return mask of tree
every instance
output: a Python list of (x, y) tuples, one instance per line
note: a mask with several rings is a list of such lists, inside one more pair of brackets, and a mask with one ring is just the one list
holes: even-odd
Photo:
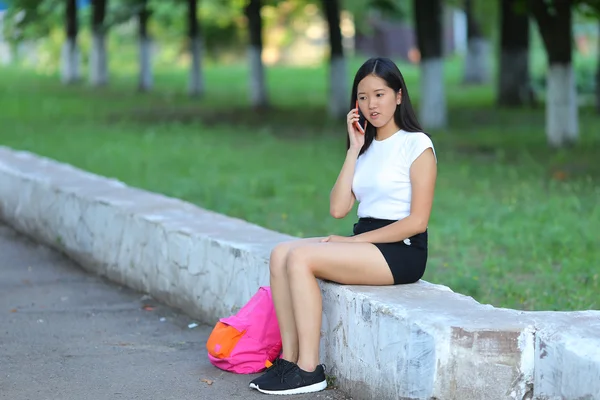
[(76, 83), (81, 79), (80, 68), (80, 53), (77, 39), (79, 27), (77, 1), (73, 0), (7, 0), (8, 9), (5, 18), (4, 28), (7, 39), (14, 45), (27, 40), (33, 41), (51, 35), (52, 29), (62, 25), (65, 33), (66, 39), (61, 47), (60, 62), (61, 81), (66, 84)]
[(529, 16), (525, 7), (519, 4), (519, 0), (500, 0), (501, 5), (500, 20), (500, 58), (497, 103), (502, 106), (520, 106), (533, 102), (533, 94), (530, 82), (529, 63)]
[(444, 84), (442, 43), (442, 7), (441, 0), (414, 0), (414, 7), (417, 43), (421, 55), (420, 68), (421, 100), (419, 110), (421, 124), (428, 129), (444, 128), (447, 123), (447, 108)]
[[(596, 105), (596, 109), (597, 113), (600, 113), (600, 40), (598, 40), (597, 43), (597, 50), (596, 48), (597, 53), (595, 81), (595, 91)], [(600, 21), (598, 21), (598, 29), (597, 33), (599, 38), (600, 38)]]
[(198, 9), (197, 0), (187, 0), (188, 8), (188, 31), (189, 49), (191, 57), (189, 88), (188, 89), (191, 96), (201, 96), (204, 92), (204, 84), (201, 65), (203, 45), (199, 27), (199, 22), (197, 13)]
[(203, 22), (211, 18), (203, 14), (200, 18), (200, 13), (214, 4), (214, 0), (173, 0), (169, 1), (159, 0), (150, 0), (146, 6), (151, 12), (151, 16), (156, 34), (163, 41), (171, 43), (182, 43), (189, 57), (190, 61), (187, 85), (187, 92), (192, 97), (200, 97), (204, 95), (205, 87), (202, 66), (206, 50), (204, 31), (205, 26)]
[(469, 84), (482, 84), (488, 82), (490, 77), (490, 72), (489, 63), (490, 59), (489, 48), (489, 42), (484, 35), (479, 22), (475, 14), (472, 0), (464, 0), (464, 7), (467, 23), (467, 53), (465, 61), (464, 76), (464, 83)]
[(347, 71), (346, 62), (344, 56), (340, 23), (340, 13), (339, 0), (322, 0), (322, 4), (328, 24), (329, 32), (330, 53), (329, 64), (330, 62), (329, 95), (329, 115), (335, 118), (342, 118), (348, 111), (348, 101), (349, 95), (347, 85)]
[(148, 22), (151, 15), (151, 11), (148, 5), (148, 0), (138, 0), (138, 7), (137, 11), (139, 44), (139, 57), (140, 73), (139, 77), (138, 90), (142, 92), (150, 90), (153, 85), (153, 81), (151, 65), (151, 59), (152, 41), (151, 37), (148, 33)]
[(572, 63), (573, 40), (572, 33), (572, 10), (574, 3), (570, 0), (530, 0), (531, 11), (538, 25), (547, 54), (548, 64), (548, 69), (546, 81), (546, 131), (548, 143), (551, 147), (562, 147), (577, 142), (579, 129), (578, 122), (578, 110), (575, 78)]
[[(577, 4), (577, 11), (584, 21), (594, 23), (597, 25), (597, 34), (600, 39), (600, 0), (580, 0)], [(600, 40), (597, 40), (597, 45), (596, 49), (597, 53), (596, 63), (595, 84), (595, 90), (596, 112), (600, 114)]]
[(62, 83), (69, 84), (79, 81), (81, 77), (80, 72), (80, 54), (77, 41), (78, 29), (78, 19), (77, 0), (66, 0), (66, 4), (64, 18), (66, 36), (66, 40), (62, 48), (61, 61), (61, 71)]
[(245, 13), (248, 23), (249, 40), (248, 57), (250, 68), (250, 77), (249, 84), (251, 106), (257, 109), (269, 108), (269, 103), (267, 90), (265, 80), (264, 66), (262, 60), (263, 45), (262, 34), (262, 23), (261, 10), (262, 4), (261, 0), (250, 0), (245, 8)]
[(92, 45), (90, 57), (90, 81), (93, 86), (102, 86), (108, 84), (108, 64), (106, 46), (106, 36), (107, 28), (105, 20), (108, 0), (92, 0), (92, 11), (91, 15), (92, 35)]

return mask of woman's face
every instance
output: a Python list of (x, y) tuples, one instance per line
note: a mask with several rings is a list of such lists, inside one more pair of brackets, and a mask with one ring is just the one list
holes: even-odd
[(357, 96), (360, 110), (370, 124), (378, 128), (385, 126), (391, 121), (393, 122), (393, 117), (399, 102), (401, 102), (401, 93), (397, 93), (387, 85), (383, 79), (372, 75), (369, 75), (360, 81), (357, 88)]

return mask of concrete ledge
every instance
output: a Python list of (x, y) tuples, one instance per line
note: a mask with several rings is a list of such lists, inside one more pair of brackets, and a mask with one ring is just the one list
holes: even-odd
[[(563, 312), (524, 312), (483, 305), (446, 287), (422, 282), (408, 286), (379, 288), (322, 283), (324, 306), (322, 348), (323, 360), (342, 388), (356, 399), (458, 399), (600, 399), (600, 311)], [(95, 175), (31, 154), (0, 147), (0, 218), (22, 232), (65, 253), (85, 268), (147, 293), (200, 319), (211, 323), (238, 310), (262, 285), (268, 285), (268, 256), (275, 243), (294, 238), (233, 218), (204, 210), (185, 202), (129, 187), (120, 182)]]

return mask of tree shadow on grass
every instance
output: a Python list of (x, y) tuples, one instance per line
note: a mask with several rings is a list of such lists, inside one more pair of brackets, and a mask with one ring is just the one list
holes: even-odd
[[(448, 129), (428, 131), (441, 153), (450, 152), (455, 156), (468, 162), (514, 165), (532, 162), (545, 168), (548, 178), (558, 180), (587, 179), (600, 180), (600, 166), (596, 161), (600, 154), (600, 119), (583, 111), (581, 121), (581, 142), (572, 148), (552, 149), (546, 144), (544, 110), (539, 108), (531, 109), (504, 109), (486, 106), (476, 108), (450, 108), (448, 117), (450, 125)], [(165, 124), (197, 124), (205, 128), (218, 127), (232, 128), (233, 135), (238, 131), (246, 137), (248, 133), (265, 134), (288, 141), (302, 141), (321, 138), (339, 138), (340, 142), (345, 142), (345, 121), (330, 118), (323, 106), (285, 107), (258, 109), (243, 106), (231, 107), (212, 107), (200, 106), (157, 107), (137, 108), (109, 115), (109, 122), (132, 121), (146, 125)]]
[(580, 111), (580, 139), (577, 144), (558, 149), (552, 148), (547, 144), (545, 128), (545, 109), (542, 107), (515, 109), (500, 108), (487, 106), (474, 109), (456, 108), (449, 111), (450, 129), (435, 136), (458, 156), (469, 158), (476, 161), (512, 165), (533, 163), (544, 168), (548, 178), (561, 181), (584, 179), (600, 182), (600, 165), (596, 161), (600, 154), (600, 119), (592, 110), (583, 108)]
[(205, 127), (225, 126), (245, 131), (267, 132), (278, 138), (287, 139), (308, 139), (316, 137), (344, 135), (345, 123), (343, 119), (337, 120), (330, 118), (322, 107), (285, 108), (255, 109), (244, 107), (219, 108), (197, 107), (178, 107), (176, 108), (151, 108), (137, 109), (109, 115), (109, 122), (126, 121), (132, 121), (144, 124), (200, 124)]

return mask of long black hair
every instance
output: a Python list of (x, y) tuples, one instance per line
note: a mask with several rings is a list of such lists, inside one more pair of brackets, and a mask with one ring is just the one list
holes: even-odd
[[(394, 120), (397, 126), (408, 132), (421, 132), (426, 133), (422, 129), (412, 106), (406, 84), (402, 74), (396, 64), (388, 58), (380, 57), (368, 59), (358, 70), (355, 76), (351, 94), (351, 108), (355, 108), (357, 99), (357, 92), (358, 84), (367, 76), (372, 75), (383, 79), (389, 87), (397, 94), (401, 89), (401, 102), (394, 114)], [(368, 123), (365, 133), (365, 142), (359, 154), (361, 154), (368, 149), (375, 137), (376, 133), (376, 128), (372, 125)], [(347, 137), (347, 150), (350, 145), (350, 141)]]

